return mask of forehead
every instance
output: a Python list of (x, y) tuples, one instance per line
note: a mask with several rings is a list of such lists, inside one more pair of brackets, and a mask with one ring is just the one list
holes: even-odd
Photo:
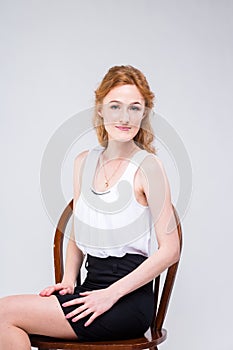
[(108, 103), (112, 101), (119, 101), (123, 103), (128, 104), (136, 102), (140, 102), (142, 104), (144, 103), (144, 99), (137, 87), (134, 85), (121, 85), (123, 86), (118, 86), (113, 88), (103, 99), (103, 103)]

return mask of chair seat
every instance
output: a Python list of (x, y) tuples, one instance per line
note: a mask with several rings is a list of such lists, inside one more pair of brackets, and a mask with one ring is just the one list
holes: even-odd
[(49, 337), (38, 335), (30, 335), (31, 345), (40, 349), (65, 349), (88, 350), (123, 350), (142, 349), (151, 348), (155, 347), (161, 343), (166, 339), (167, 333), (165, 329), (160, 330), (162, 331), (157, 331), (149, 339), (145, 337), (138, 338), (127, 340), (112, 341), (102, 342), (81, 342), (63, 339)]

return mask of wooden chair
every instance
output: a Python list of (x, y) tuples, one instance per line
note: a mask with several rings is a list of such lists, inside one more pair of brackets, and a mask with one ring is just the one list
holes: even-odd
[[(154, 295), (155, 301), (154, 318), (150, 328), (149, 335), (139, 338), (127, 340), (92, 342), (81, 342), (49, 337), (38, 335), (30, 335), (31, 345), (39, 350), (64, 349), (89, 350), (121, 350), (144, 349), (151, 349), (158, 350), (157, 346), (166, 340), (167, 332), (163, 327), (163, 325), (169, 302), (174, 283), (179, 261), (178, 261), (167, 269), (165, 278), (160, 296), (159, 297), (160, 276), (156, 277), (154, 283)], [(58, 223), (55, 234), (54, 243), (54, 259), (55, 277), (56, 283), (61, 282), (64, 270), (63, 265), (63, 243), (65, 228), (72, 214), (73, 205), (73, 201), (72, 199), (63, 212)], [(182, 246), (182, 230), (178, 215), (175, 208), (173, 206), (180, 242), (180, 250)]]

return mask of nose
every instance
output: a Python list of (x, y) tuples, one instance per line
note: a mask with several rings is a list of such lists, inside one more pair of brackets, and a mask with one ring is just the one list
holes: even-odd
[(128, 106), (124, 106), (124, 108), (122, 108), (122, 109), (120, 117), (120, 122), (124, 124), (128, 124), (130, 119), (129, 111), (127, 107)]

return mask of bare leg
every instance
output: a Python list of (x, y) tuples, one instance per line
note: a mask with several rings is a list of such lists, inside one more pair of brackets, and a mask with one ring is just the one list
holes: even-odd
[(31, 350), (30, 340), (29, 342), (28, 334), (37, 334), (68, 339), (77, 339), (77, 336), (68, 322), (65, 317), (57, 299), (55, 296), (46, 297), (42, 297), (38, 295), (18, 295), (14, 296), (11, 296), (0, 299), (0, 349), (9, 350)]

